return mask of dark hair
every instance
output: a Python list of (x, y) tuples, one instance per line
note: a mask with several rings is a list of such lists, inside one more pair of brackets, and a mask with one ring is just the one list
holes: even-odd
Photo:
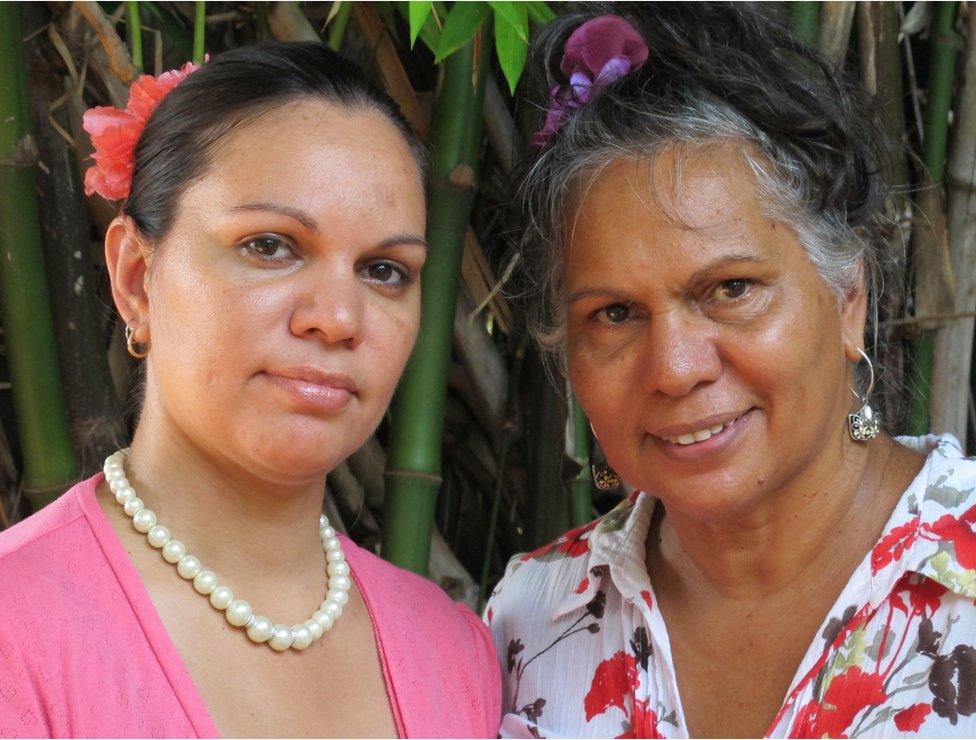
[(533, 44), (529, 69), (536, 69), (537, 100), (545, 107), (551, 87), (568, 83), (559, 68), (566, 40), (583, 22), (607, 12), (630, 20), (646, 42), (651, 54), (641, 69), (614, 82), (573, 113), (545, 147), (524, 167), (517, 198), (521, 216), (520, 252), (535, 307), (534, 326), (543, 343), (559, 350), (562, 343), (563, 309), (560, 304), (562, 252), (569, 207), (575, 186), (614, 158), (654, 156), (668, 145), (707, 146), (722, 142), (741, 142), (743, 155), (755, 173), (765, 205), (771, 216), (790, 224), (824, 280), (840, 296), (863, 284), (869, 295), (869, 322), (876, 327), (876, 310), (891, 223), (887, 175), (889, 152), (884, 131), (871, 111), (863, 91), (815, 53), (799, 44), (784, 28), (742, 3), (624, 3), (605, 7), (586, 5), (586, 12), (560, 17), (545, 27)]
[(171, 228), (181, 196), (193, 182), (205, 175), (216, 147), (225, 135), (272, 109), (300, 97), (311, 96), (350, 107), (375, 110), (389, 119), (403, 135), (415, 157), (421, 183), (426, 183), (427, 157), (423, 146), (392, 99), (367, 80), (355, 65), (317, 42), (269, 42), (238, 48), (220, 54), (191, 74), (165, 97), (152, 114), (136, 146), (131, 192), (121, 211), (132, 217), (141, 231), (155, 242), (163, 238)]

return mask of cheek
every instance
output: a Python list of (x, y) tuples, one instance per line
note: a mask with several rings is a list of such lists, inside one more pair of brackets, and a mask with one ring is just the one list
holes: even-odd
[(415, 290), (411, 296), (396, 300), (373, 298), (367, 308), (365, 319), (364, 341), (361, 350), (364, 371), (369, 374), (371, 384), (388, 399), (394, 389), (413, 348), (419, 330), (420, 318), (420, 293)]

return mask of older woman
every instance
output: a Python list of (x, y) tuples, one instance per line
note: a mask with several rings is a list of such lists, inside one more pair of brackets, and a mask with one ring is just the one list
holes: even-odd
[(370, 85), (354, 67), (318, 44), (262, 44), (229, 52), (200, 67), (135, 82), (126, 111), (95, 108), (85, 119), (96, 145), (96, 167), (86, 175), (86, 188), (122, 205), (105, 238), (107, 264), (131, 354), (145, 360), (145, 396), (131, 448), (110, 456), (102, 473), (79, 484), (47, 508), (0, 536), (0, 736), (125, 737), (298, 736), (495, 736), (500, 688), (489, 635), (475, 615), (457, 607), (431, 582), (390, 566), (336, 533), (321, 514), (326, 474), (370, 436), (385, 410), (419, 329), (419, 275), (425, 260), (425, 161), (419, 144), (390, 99)]
[(549, 78), (548, 117), (520, 194), (529, 222), (523, 253), (547, 295), (539, 320), (543, 339), (564, 353), (570, 380), (611, 466), (638, 490), (605, 517), (511, 562), (486, 611), (503, 665), (504, 703), (503, 736), (652, 737), (725, 736), (819, 737), (976, 736), (976, 467), (949, 436), (894, 440), (880, 431), (870, 396), (875, 372), (865, 344), (866, 324), (875, 315), (885, 246), (884, 146), (878, 129), (857, 94), (783, 32), (745, 8), (681, 3), (628, 9), (623, 16), (571, 16), (553, 23), (536, 47)]

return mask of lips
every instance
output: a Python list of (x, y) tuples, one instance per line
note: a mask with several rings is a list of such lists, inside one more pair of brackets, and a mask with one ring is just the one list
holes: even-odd
[(673, 425), (658, 429), (647, 435), (652, 439), (659, 450), (668, 457), (683, 463), (703, 463), (720, 454), (724, 454), (751, 424), (753, 408), (740, 412), (726, 412), (686, 423)]
[(261, 373), (264, 377), (302, 406), (324, 413), (335, 413), (341, 411), (358, 393), (357, 385), (348, 375), (337, 373), (327, 373), (316, 368), (308, 366), (274, 368)]

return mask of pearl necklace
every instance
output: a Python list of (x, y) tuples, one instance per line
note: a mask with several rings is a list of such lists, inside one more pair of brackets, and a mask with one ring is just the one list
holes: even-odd
[(212, 606), (222, 612), (231, 625), (245, 630), (248, 637), (255, 643), (267, 642), (272, 649), (281, 652), (289, 649), (304, 650), (330, 630), (341, 615), (351, 587), (350, 571), (335, 531), (324, 514), (319, 517), (319, 532), (327, 563), (328, 582), (326, 598), (307, 621), (289, 627), (283, 624), (275, 624), (267, 617), (255, 615), (250, 604), (246, 600), (236, 598), (230, 588), (219, 584), (216, 575), (204, 567), (198, 558), (188, 553), (184, 544), (171, 536), (169, 529), (158, 523), (155, 513), (147, 509), (126, 478), (123, 465), (130, 449), (116, 451), (106, 459), (104, 466), (105, 477), (110, 489), (137, 531), (145, 534), (150, 545), (161, 551), (163, 559), (175, 566), (178, 574), (191, 582), (198, 593), (208, 597)]

